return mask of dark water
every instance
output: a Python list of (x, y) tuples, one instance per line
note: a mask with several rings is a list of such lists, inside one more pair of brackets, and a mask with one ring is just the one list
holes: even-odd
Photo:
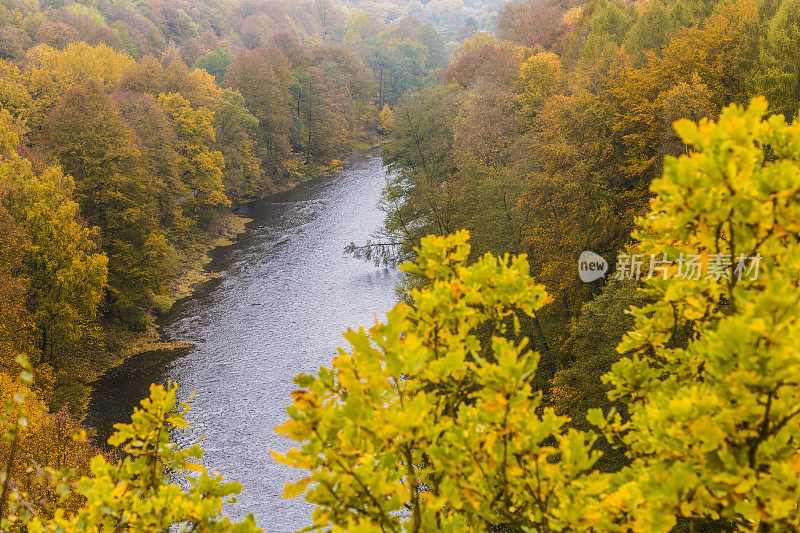
[(177, 381), (182, 399), (196, 391), (188, 418), (193, 427), (175, 436), (181, 444), (191, 444), (204, 434), (205, 466), (245, 485), (238, 502), (225, 510), (233, 518), (241, 518), (251, 511), (261, 527), (271, 532), (293, 531), (310, 524), (311, 508), (304, 500), (282, 500), (282, 485), (300, 478), (300, 474), (271, 460), (269, 450), (286, 451), (291, 443), (273, 431), (285, 418), (295, 375), (329, 365), (337, 347), (346, 344), (341, 334), (349, 327), (373, 325), (376, 314), (381, 321), (396, 301), (394, 287), (398, 279), (398, 271), (379, 268), (344, 255), (343, 248), (351, 241), (364, 242), (383, 220), (377, 206), (387, 173), (376, 150), (350, 156), (347, 168), (335, 176), (316, 180), (250, 208), (244, 215), (254, 220), (236, 244), (218, 251), (209, 267), (221, 276), (203, 285), (193, 296), (177, 303), (162, 324), (167, 339), (192, 341), (197, 346), (181, 354), (155, 354), (132, 359), (110, 372), (95, 386), (88, 420), (106, 435), (114, 423), (127, 420), (135, 405), (146, 395), (151, 382)]

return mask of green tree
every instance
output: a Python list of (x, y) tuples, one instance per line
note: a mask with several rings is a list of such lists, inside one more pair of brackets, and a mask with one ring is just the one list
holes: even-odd
[(188, 187), (181, 180), (180, 142), (176, 133), (172, 119), (152, 96), (142, 94), (126, 92), (114, 95), (113, 101), (126, 125), (135, 136), (141, 152), (141, 164), (152, 185), (151, 192), (156, 197), (158, 226), (174, 235), (173, 241), (187, 239), (187, 222), (184, 218), (179, 201), (189, 195)]
[[(277, 460), (311, 472), (304, 480), (286, 486), (284, 497), (303, 495), (316, 506), (313, 529), (410, 531), (456, 531), (502, 527), (515, 529), (534, 528), (543, 531), (587, 527), (601, 511), (585, 497), (602, 487), (589, 472), (599, 455), (590, 451), (594, 438), (566, 428), (568, 419), (541, 405), (541, 395), (529, 386), (539, 360), (520, 333), (519, 316), (530, 315), (548, 300), (543, 288), (532, 281), (525, 258), (484, 256), (468, 267), (468, 232), (462, 231), (448, 237), (424, 237), (415, 262), (403, 265), (406, 272), (426, 278), (430, 285), (412, 292), (413, 305), (399, 304), (389, 313), (387, 323), (345, 334), (350, 350), (340, 349), (331, 368), (321, 368), (317, 376), (299, 375), (295, 382), (304, 389), (295, 392), (289, 420), (277, 430), (301, 444)], [(475, 330), (482, 328), (489, 332), (483, 344)]]
[(198, 58), (194, 64), (195, 68), (203, 69), (213, 76), (218, 84), (221, 85), (228, 67), (233, 60), (232, 56), (227, 49), (219, 48)]
[(255, 155), (256, 149), (254, 138), (258, 135), (258, 120), (245, 106), (244, 98), (237, 92), (229, 89), (224, 91), (215, 112), (214, 123), (217, 139), (217, 145), (225, 159), (224, 179), (227, 197), (238, 201), (265, 196), (273, 185), (271, 178), (262, 169), (260, 159)]
[(796, 245), (800, 230), (800, 128), (778, 115), (763, 119), (768, 107), (765, 99), (757, 97), (746, 110), (734, 104), (723, 111), (718, 121), (680, 121), (675, 126), (685, 142), (697, 150), (686, 157), (666, 159), (664, 177), (652, 184), (656, 196), (650, 216), (640, 219), (635, 254), (666, 254), (674, 259), (700, 253), (704, 271), (700, 278), (679, 276), (677, 260), (670, 268), (672, 277), (656, 276), (646, 281), (653, 303), (634, 310), (635, 326), (617, 350), (635, 352), (615, 365), (605, 379), (613, 388), (608, 397), (626, 402), (631, 418), (624, 424), (618, 419), (607, 427), (615, 440), (627, 446), (632, 463), (614, 478), (614, 489), (605, 501), (608, 512), (634, 531), (669, 531), (679, 518), (696, 526), (716, 521), (725, 528), (756, 531), (797, 529), (800, 525), (797, 496), (800, 491), (800, 419), (797, 346), (800, 253)]
[(611, 280), (595, 298), (583, 305), (579, 317), (570, 325), (566, 348), (570, 362), (556, 373), (550, 396), (550, 401), (558, 413), (569, 416), (576, 427), (588, 428), (584, 418), (591, 408), (601, 408), (606, 411), (612, 406), (623, 409), (623, 402), (610, 402), (607, 396), (610, 386), (601, 379), (622, 356), (616, 349), (625, 335), (633, 328), (634, 322), (628, 310), (632, 307), (643, 307), (647, 300), (645, 295), (638, 290), (637, 283), (631, 280)]
[(798, 42), (800, 38), (800, 4), (796, 1), (780, 2), (777, 12), (771, 20), (762, 27), (762, 36), (759, 48), (759, 68), (754, 71), (753, 80), (756, 90), (768, 97), (775, 111), (784, 114), (790, 121), (796, 117), (800, 100), (800, 70), (796, 59), (800, 53)]
[[(392, 129), (395, 139), (384, 148), (382, 155), (389, 168), (396, 171), (385, 189), (381, 206), (386, 213), (386, 220), (379, 236), (384, 243), (399, 243), (399, 257), (405, 259), (413, 256), (412, 249), (419, 244), (421, 238), (428, 234), (444, 235), (454, 230), (453, 213), (455, 193), (448, 183), (454, 179), (457, 166), (452, 155), (453, 135), (451, 120), (457, 111), (458, 95), (455, 89), (451, 87), (431, 87), (412, 98), (408, 97), (394, 111)], [(367, 246), (364, 250), (369, 258), (380, 250), (387, 251), (386, 247), (376, 248)]]
[(520, 95), (523, 107), (523, 114), (528, 117), (533, 117), (546, 99), (559, 91), (565, 82), (565, 78), (560, 59), (555, 54), (542, 52), (534, 55), (527, 59), (521, 66), (518, 83)]
[[(404, 271), (428, 279), (425, 288), (411, 291), (413, 305), (399, 304), (389, 314), (387, 323), (345, 334), (351, 349), (339, 351), (332, 368), (322, 368), (317, 376), (299, 375), (289, 420), (278, 430), (302, 444), (278, 460), (312, 472), (307, 478), (285, 487), (286, 498), (302, 494), (316, 506), (314, 529), (469, 530), (491, 527), (535, 530), (670, 531), (674, 528), (764, 531), (798, 529), (800, 478), (800, 414), (796, 331), (800, 325), (800, 253), (796, 245), (800, 236), (800, 125), (789, 125), (781, 115), (763, 119), (769, 105), (760, 96), (746, 109), (731, 104), (716, 122), (680, 120), (674, 127), (694, 152), (667, 160), (664, 176), (652, 184), (656, 195), (649, 216), (639, 218), (630, 253), (674, 257), (664, 274), (649, 276), (638, 295), (621, 283), (605, 299), (620, 297), (633, 304), (633, 325), (616, 350), (624, 355), (604, 378), (610, 402), (623, 402), (625, 417), (615, 408), (592, 409), (587, 417), (614, 448), (622, 449), (627, 466), (609, 474), (598, 472), (601, 443), (590, 433), (567, 428), (574, 423), (541, 405), (541, 396), (531, 388), (538, 358), (520, 335), (520, 316), (530, 315), (547, 301), (543, 288), (532, 283), (525, 258), (485, 256), (467, 267), (466, 231), (447, 237), (424, 237), (416, 264), (405, 264)], [(599, 338), (583, 340), (605, 351), (621, 332), (616, 323)], [(687, 276), (678, 258), (697, 254), (702, 274)], [(583, 326), (592, 328), (604, 299), (587, 308)]]
[(226, 86), (238, 91), (244, 98), (247, 109), (259, 120), (259, 134), (256, 139), (258, 150), (256, 154), (265, 164), (265, 171), (274, 174), (290, 153), (289, 135), (291, 130), (291, 120), (289, 86), (289, 65), (282, 51), (274, 46), (269, 48), (258, 48), (254, 50), (243, 51), (238, 54), (229, 68), (225, 78)]
[[(162, 531), (178, 525), (196, 530), (243, 533), (259, 531), (251, 514), (242, 522), (234, 523), (221, 515), (223, 502), (233, 502), (232, 496), (240, 492), (241, 486), (235, 482), (227, 483), (218, 473), (210, 474), (196, 461), (202, 458), (202, 450), (196, 445), (183, 449), (173, 442), (169, 432), (186, 428), (185, 415), (189, 405), (176, 403), (176, 388), (152, 385), (149, 395), (133, 413), (130, 424), (116, 424), (116, 431), (108, 441), (113, 446), (120, 446), (126, 455), (115, 464), (99, 454), (92, 459), (90, 472), (75, 481), (69, 472), (46, 468), (44, 474), (49, 476), (59, 496), (53, 504), (54, 512), (50, 515), (37, 509), (22, 491), (11, 492), (9, 513), (0, 514), (0, 526), (5, 530), (22, 530), (44, 532), (95, 532), (113, 530), (139, 532)], [(24, 391), (9, 399), (3, 418), (4, 439), (12, 439), (29, 425), (27, 419), (21, 416), (19, 404), (26, 400)], [(82, 499), (82, 504), (68, 511), (62, 505), (75, 495)]]

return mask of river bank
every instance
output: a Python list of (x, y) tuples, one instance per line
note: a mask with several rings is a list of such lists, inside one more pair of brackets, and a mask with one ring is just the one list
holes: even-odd
[(260, 526), (268, 531), (289, 532), (310, 524), (311, 508), (303, 501), (282, 499), (283, 484), (297, 480), (299, 473), (272, 460), (268, 450), (285, 452), (290, 443), (273, 429), (285, 421), (296, 374), (317, 372), (321, 366), (329, 366), (339, 347), (347, 345), (341, 334), (349, 328), (371, 327), (397, 302), (395, 288), (401, 276), (395, 268), (377, 267), (343, 252), (349, 242), (366, 242), (384, 221), (384, 214), (378, 207), (388, 175), (377, 150), (351, 155), (345, 169), (333, 176), (312, 180), (266, 200), (249, 205), (236, 214), (254, 220), (232, 245), (214, 251), (207, 269), (219, 273), (216, 278), (195, 286), (192, 296), (179, 300), (159, 322), (165, 340), (181, 340), (193, 344), (192, 349), (150, 353), (132, 358), (108, 372), (94, 385), (86, 423), (98, 429), (98, 441), (109, 435), (115, 423), (126, 420), (154, 383), (178, 382), (178, 400), (190, 400), (192, 407), (187, 416), (190, 427), (174, 434), (177, 443), (188, 446), (203, 438), (203, 465), (245, 485), (238, 504), (224, 509), (235, 520), (253, 511)]
[[(196, 245), (194, 249), (179, 262), (177, 272), (166, 295), (159, 296), (156, 303), (158, 316), (166, 314), (177, 301), (191, 295), (196, 286), (215, 277), (215, 273), (207, 270), (213, 252), (219, 248), (233, 244), (238, 236), (246, 231), (246, 226), (250, 219), (240, 216), (231, 210), (225, 212), (209, 231), (209, 237)], [(129, 358), (155, 351), (164, 351), (185, 349), (191, 347), (191, 343), (180, 341), (164, 341), (156, 320), (144, 331), (131, 331), (115, 325), (104, 325), (101, 354), (93, 358), (93, 364), (89, 367), (85, 381), (89, 387), (107, 371), (121, 364)]]
[[(156, 320), (144, 331), (132, 331), (118, 327), (106, 327), (104, 332), (102, 355), (95, 357), (84, 381), (89, 387), (87, 393), (91, 396), (91, 385), (102, 377), (106, 372), (119, 366), (129, 359), (157, 352), (181, 351), (191, 348), (194, 344), (181, 340), (164, 341), (158, 319), (166, 315), (178, 301), (191, 296), (197, 286), (214, 279), (219, 274), (206, 268), (212, 260), (212, 255), (220, 249), (234, 244), (239, 236), (246, 232), (251, 219), (240, 215), (254, 204), (269, 201), (273, 198), (291, 191), (297, 187), (314, 179), (335, 174), (345, 168), (347, 162), (336, 159), (324, 166), (316, 167), (313, 173), (288, 182), (272, 189), (266, 197), (250, 201), (225, 212), (220, 218), (213, 223), (206, 241), (198, 243), (195, 249), (180, 262), (177, 274), (170, 285), (168, 293), (157, 298)], [(358, 152), (372, 150), (381, 146), (381, 142)]]

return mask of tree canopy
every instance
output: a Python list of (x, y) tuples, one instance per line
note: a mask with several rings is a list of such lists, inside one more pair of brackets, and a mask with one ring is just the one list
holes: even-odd
[[(723, 258), (719, 268), (701, 277), (681, 276), (677, 262), (661, 274), (642, 281), (641, 298), (631, 300), (634, 321), (616, 350), (624, 354), (603, 377), (610, 399), (625, 408), (589, 409), (586, 429), (577, 429), (532, 386), (539, 356), (521, 330), (520, 317), (531, 316), (551, 299), (531, 278), (526, 256), (484, 256), (469, 264), (468, 232), (424, 237), (413, 261), (400, 268), (428, 280), (423, 288), (410, 291), (411, 304), (401, 303), (368, 332), (351, 330), (344, 336), (350, 345), (316, 375), (299, 375), (287, 422), (277, 430), (300, 444), (277, 460), (311, 472), (309, 476), (285, 487), (285, 498), (302, 494), (315, 506), (314, 529), (418, 531), (437, 530), (458, 531), (509, 528), (516, 530), (672, 531), (676, 525), (758, 531), (798, 528), (800, 407), (795, 333), (798, 325), (798, 214), (800, 129), (779, 115), (766, 118), (767, 101), (759, 96), (746, 109), (734, 104), (725, 108), (717, 121), (679, 121), (674, 127), (693, 152), (666, 161), (664, 175), (653, 183), (654, 199), (649, 216), (639, 218), (631, 253), (681, 256), (698, 253), (709, 269), (713, 257)], [(598, 468), (603, 449), (621, 448), (627, 463), (607, 473)], [(754, 257), (762, 264), (755, 274)]]

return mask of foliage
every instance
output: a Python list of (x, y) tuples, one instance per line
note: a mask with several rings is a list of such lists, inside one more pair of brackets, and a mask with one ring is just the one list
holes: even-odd
[(19, 140), (9, 114), (4, 111), (0, 115), (0, 145), (5, 153), (0, 158), (0, 180), (12, 186), (4, 199), (5, 208), (18, 226), (26, 233), (26, 239), (21, 242), (22, 271), (27, 279), (26, 304), (40, 335), (39, 345), (48, 363), (54, 367), (63, 364), (58, 358), (64, 348), (86, 334), (86, 330), (92, 326), (106, 280), (108, 258), (96, 252), (95, 232), (81, 226), (78, 220), (78, 204), (71, 199), (75, 184), (57, 168), (49, 169), (37, 176), (32, 169), (31, 162), (18, 156)]
[[(754, 98), (747, 110), (733, 104), (724, 110), (717, 121), (679, 122), (675, 128), (696, 153), (666, 161), (664, 177), (652, 185), (657, 195), (650, 216), (639, 221), (637, 253), (700, 254), (706, 266), (721, 256), (724, 273), (705, 275), (700, 280), (654, 277), (647, 281), (648, 293), (656, 302), (634, 310), (635, 326), (617, 349), (636, 353), (614, 365), (605, 380), (614, 388), (608, 397), (626, 401), (631, 421), (611, 423), (611, 431), (629, 448), (632, 465), (621, 472), (607, 504), (620, 520), (635, 530), (668, 531), (680, 516), (697, 523), (715, 519), (744, 530), (788, 530), (798, 528), (798, 490), (800, 475), (796, 442), (800, 433), (797, 374), (798, 276), (798, 214), (800, 130), (779, 115), (761, 119), (768, 109), (765, 98)], [(760, 274), (740, 270), (741, 258), (761, 256)], [(690, 327), (692, 338), (680, 343), (680, 331)]]
[(394, 119), (394, 115), (392, 110), (388, 104), (384, 104), (379, 116), (380, 120), (380, 129), (382, 133), (389, 133), (392, 129)]
[[(39, 3), (16, 0), (0, 5), (0, 386), (3, 400), (5, 476), (0, 516), (13, 503), (21, 522), (35, 515), (45, 528), (91, 528), (90, 521), (131, 520), (131, 529), (158, 529), (156, 511), (169, 523), (196, 520), (199, 528), (231, 528), (216, 516), (233, 487), (212, 481), (187, 493), (140, 466), (154, 457), (182, 470), (198, 450), (176, 451), (164, 435), (146, 434), (161, 444), (116, 466), (110, 458), (96, 459), (92, 475), (77, 419), (60, 407), (64, 398), (80, 396), (106, 331), (150, 329), (155, 306), (213, 237), (214, 222), (230, 204), (249, 201), (333, 167), (339, 154), (391, 134), (382, 156), (393, 171), (382, 200), (386, 223), (367, 244), (347, 247), (356, 256), (387, 263), (409, 259), (406, 302), (370, 332), (348, 333), (352, 347), (317, 377), (303, 377), (285, 432), (305, 445), (282, 460), (314, 471), (309, 479), (288, 489), (289, 496), (303, 492), (318, 506), (317, 526), (424, 529), (501, 528), (666, 530), (673, 528), (797, 529), (797, 392), (791, 335), (796, 328), (796, 158), (797, 72), (797, 1), (725, 0), (566, 3), (536, 0), (511, 1), (496, 15), (497, 35), (477, 31), (494, 23), (485, 8), (453, 2), (187, 2)], [(704, 265), (722, 256), (761, 253), (764, 268), (759, 279), (648, 280), (644, 292), (627, 283), (580, 282), (574, 260), (588, 248), (612, 261), (616, 253), (700, 253)], [(125, 434), (168, 428), (171, 391), (160, 390), (152, 403), (160, 422), (143, 415)], [(740, 109), (755, 92), (765, 93), (780, 117), (763, 120), (765, 101)], [(585, 415), (591, 407), (601, 407), (587, 418), (602, 427), (610, 443), (596, 442)], [(527, 254), (531, 262), (481, 256), (485, 252)], [(546, 497), (526, 492), (535, 471)], [(463, 235), (444, 237), (463, 227), (471, 232), (471, 248)], [(630, 327), (635, 328), (615, 353), (613, 347)], [(602, 476), (588, 470), (620, 469)], [(23, 382), (11, 380), (22, 366)]]
[(230, 53), (226, 50), (220, 48), (206, 54), (197, 59), (194, 64), (195, 68), (199, 68), (203, 69), (213, 76), (218, 84), (222, 83), (226, 70), (233, 59)]
[[(573, 325), (580, 320), (582, 307), (604, 288), (602, 283), (584, 284), (573, 268), (582, 250), (593, 250), (611, 261), (630, 239), (635, 219), (649, 210), (650, 184), (662, 174), (664, 155), (680, 155), (688, 150), (671, 125), (678, 119), (712, 117), (731, 102), (745, 103), (755, 89), (768, 85), (778, 102), (793, 102), (793, 89), (787, 84), (766, 82), (767, 55), (758, 53), (758, 42), (765, 42), (767, 23), (789, 27), (791, 8), (759, 7), (746, 0), (719, 3), (688, 0), (664, 5), (658, 2), (629, 5), (613, 1), (584, 4), (567, 11), (565, 5), (531, 0), (509, 3), (499, 15), (500, 40), (480, 33), (465, 41), (446, 70), (446, 85), (429, 87), (393, 106), (393, 140), (384, 148), (384, 160), (396, 173), (385, 192), (386, 223), (367, 246), (352, 245), (352, 251), (382, 251), (389, 242), (402, 258), (413, 258), (412, 249), (426, 233), (444, 235), (464, 226), (471, 231), (473, 248), (479, 253), (527, 252), (535, 277), (544, 284), (554, 300), (539, 313), (539, 346), (555, 372), (567, 372), (580, 355)], [(598, 372), (585, 378), (601, 390)], [(777, 61), (773, 73), (792, 71)]]
[[(769, 105), (759, 96), (745, 109), (735, 104), (724, 108), (718, 120), (678, 121), (674, 126), (693, 153), (666, 160), (664, 176), (653, 183), (652, 213), (638, 219), (632, 254), (663, 254), (674, 258), (698, 254), (703, 276), (681, 276), (679, 261), (669, 263), (664, 275), (649, 276), (638, 293), (627, 283), (611, 284), (602, 297), (588, 306), (576, 331), (602, 355), (625, 328), (613, 309), (596, 325), (600, 312), (617, 297), (632, 303), (632, 327), (617, 348), (621, 357), (604, 377), (610, 403), (590, 410), (587, 419), (596, 429), (542, 406), (542, 395), (532, 387), (538, 357), (520, 335), (520, 316), (531, 315), (549, 300), (542, 287), (531, 280), (525, 256), (483, 257), (467, 267), (466, 231), (445, 237), (425, 236), (414, 263), (405, 263), (405, 271), (428, 279), (424, 288), (410, 290), (412, 305), (400, 303), (389, 313), (387, 323), (344, 335), (351, 345), (315, 376), (299, 375), (289, 420), (277, 430), (302, 444), (277, 460), (312, 473), (285, 488), (285, 497), (303, 496), (316, 506), (313, 529), (458, 530), (509, 528), (525, 530), (670, 531), (674, 528), (761, 531), (798, 529), (798, 509), (800, 416), (796, 330), (798, 326), (798, 195), (800, 191), (800, 128), (778, 115), (763, 119)], [(601, 447), (606, 461), (616, 448), (624, 460), (602, 473)]]
[(99, 227), (100, 235), (98, 240), (109, 259), (109, 282), (114, 294), (109, 303), (116, 311), (147, 299), (150, 292), (162, 292), (168, 252), (168, 244), (158, 224), (157, 201), (158, 195), (156, 176), (145, 172), (140, 144), (110, 99), (95, 84), (70, 90), (59, 105), (48, 115), (44, 124), (44, 138), (65, 171), (74, 178), (76, 199), (80, 206), (82, 215), (89, 225)]
[[(88, 399), (90, 382), (142, 337), (155, 337), (155, 316), (166, 311), (188, 275), (215, 241), (231, 206), (260, 198), (324, 172), (336, 172), (342, 154), (378, 142), (381, 109), (407, 90), (418, 88), (434, 69), (444, 67), (449, 50), (430, 22), (365, 17), (344, 43), (347, 15), (356, 11), (327, 1), (201, 2), (99, 2), (10, 0), (0, 7), (0, 397), (27, 399), (6, 404), (9, 413), (27, 412), (28, 426), (0, 443), (0, 461), (5, 462), (0, 514), (21, 530), (36, 529), (24, 521), (34, 516), (49, 530), (85, 530), (123, 528), (146, 531), (163, 529), (174, 520), (195, 520), (197, 529), (232, 528), (216, 514), (232, 488), (204, 476), (181, 504), (179, 487), (139, 476), (137, 460), (118, 467), (111, 456), (88, 463), (97, 450), (83, 439), (75, 440)], [(16, 384), (20, 355), (31, 360), (32, 383)], [(171, 466), (180, 467), (185, 456), (162, 457)], [(7, 514), (12, 488), (19, 515)], [(158, 441), (170, 453), (177, 452), (168, 441)], [(376, 60), (387, 59), (385, 74)], [(169, 509), (172, 498), (181, 505)]]
[(238, 200), (263, 197), (274, 185), (269, 175), (261, 171), (261, 161), (255, 154), (257, 149), (253, 138), (257, 136), (258, 120), (245, 106), (244, 98), (237, 91), (225, 90), (214, 116), (214, 125), (217, 135), (217, 144), (224, 157), (225, 163), (224, 173), (225, 193), (227, 197)]
[(64, 492), (63, 480), (88, 471), (90, 459), (99, 452), (86, 438), (86, 429), (64, 409), (49, 415), (46, 406), (31, 379), (33, 374), (23, 355), (17, 362), (24, 378), (15, 380), (8, 374), (0, 374), (0, 399), (3, 403), (4, 418), (0, 418), (3, 434), (0, 444), (0, 455), (3, 459), (2, 468), (3, 490), (0, 520), (4, 531), (17, 531), (23, 523), (33, 527), (28, 521), (32, 512), (49, 517), (58, 507), (69, 513), (81, 505), (81, 496)]
[(177, 93), (169, 93), (159, 95), (158, 101), (167, 114), (173, 119), (177, 136), (181, 143), (179, 152), (180, 156), (180, 177), (188, 188), (196, 205), (191, 205), (190, 210), (197, 210), (197, 206), (206, 207), (229, 206), (230, 202), (224, 193), (224, 187), (222, 182), (224, 159), (221, 152), (209, 148), (216, 138), (213, 122), (213, 112), (206, 107), (193, 108), (187, 100)]
[(761, 36), (759, 50), (759, 63), (761, 67), (753, 78), (753, 83), (758, 91), (767, 96), (776, 112), (782, 113), (789, 119), (794, 119), (798, 112), (798, 102), (800, 95), (800, 79), (798, 78), (797, 65), (791, 58), (797, 57), (798, 25), (800, 21), (800, 5), (793, 1), (779, 2), (779, 8), (772, 18), (761, 29)]
[(542, 52), (531, 57), (521, 65), (519, 76), (519, 82), (522, 86), (521, 97), (524, 108), (523, 113), (533, 116), (548, 97), (557, 92), (564, 80), (564, 76), (560, 60), (555, 54)]
[(289, 136), (291, 119), (288, 93), (289, 78), (288, 63), (282, 51), (275, 46), (268, 48), (259, 48), (238, 54), (228, 69), (225, 80), (227, 86), (238, 91), (243, 96), (247, 109), (259, 120), (259, 132), (256, 139), (257, 147), (256, 155), (268, 165), (268, 169), (274, 172), (280, 161), (288, 156), (290, 149)]
[[(564, 428), (568, 419), (541, 405), (541, 395), (531, 390), (529, 382), (539, 359), (521, 335), (518, 314), (530, 315), (548, 300), (542, 287), (532, 282), (524, 256), (496, 258), (488, 254), (468, 267), (468, 232), (462, 231), (448, 237), (424, 237), (415, 263), (406, 263), (402, 270), (428, 278), (429, 286), (411, 292), (413, 306), (401, 303), (389, 313), (386, 324), (377, 324), (368, 332), (350, 330), (346, 335), (351, 351), (340, 350), (331, 368), (321, 368), (318, 376), (299, 375), (295, 382), (301, 386), (288, 410), (291, 419), (277, 430), (303, 445), (276, 459), (291, 466), (311, 470), (311, 475), (285, 488), (285, 498), (303, 494), (315, 505), (314, 530), (327, 528), (450, 531), (497, 526), (524, 528), (538, 523), (556, 530), (570, 524), (590, 523), (599, 509), (582, 504), (579, 493), (596, 488), (584, 475), (598, 457), (590, 451), (592, 438)], [(482, 344), (475, 330), (484, 328), (491, 333), (491, 340)]]
[[(52, 462), (40, 472), (51, 484), (51, 507), (43, 508), (40, 503), (29, 500), (31, 494), (17, 490), (10, 491), (8, 512), (3, 511), (1, 521), (4, 530), (91, 532), (122, 529), (128, 531), (158, 531), (177, 525), (195, 530), (210, 531), (259, 532), (251, 515), (240, 523), (232, 524), (229, 519), (221, 517), (222, 504), (242, 489), (238, 483), (226, 483), (218, 473), (208, 474), (203, 466), (194, 461), (202, 458), (202, 450), (196, 445), (182, 450), (171, 440), (170, 431), (186, 428), (185, 414), (189, 406), (184, 403), (176, 406), (176, 388), (152, 385), (149, 395), (134, 412), (130, 423), (115, 425), (116, 431), (108, 441), (113, 446), (121, 446), (126, 456), (117, 462), (111, 462), (100, 454), (92, 458), (89, 472), (77, 478), (68, 470), (56, 470), (58, 462)], [(5, 429), (4, 442), (11, 441), (9, 465), (13, 459), (21, 432), (31, 432), (30, 415), (19, 416), (36, 399), (23, 389), (7, 401), (2, 422)], [(85, 439), (85, 432), (78, 431), (68, 435), (67, 440)], [(3, 468), (3, 476), (8, 475), (8, 468)], [(181, 479), (181, 485), (172, 481), (177, 478)], [(2, 488), (5, 497), (8, 483)]]

